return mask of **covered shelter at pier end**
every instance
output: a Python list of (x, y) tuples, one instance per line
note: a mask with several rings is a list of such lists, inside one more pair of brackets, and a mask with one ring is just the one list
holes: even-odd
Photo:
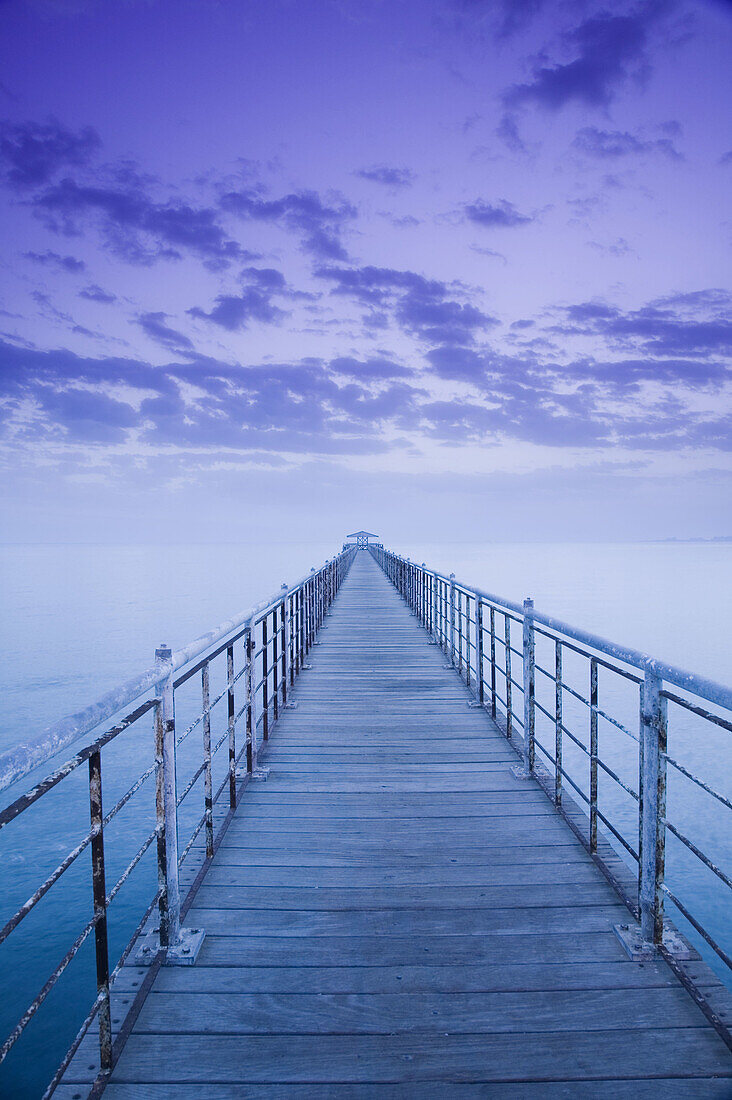
[(356, 539), (356, 549), (367, 549), (369, 545), (369, 539), (377, 539), (379, 536), (373, 533), (362, 530), (347, 535), (347, 539)]

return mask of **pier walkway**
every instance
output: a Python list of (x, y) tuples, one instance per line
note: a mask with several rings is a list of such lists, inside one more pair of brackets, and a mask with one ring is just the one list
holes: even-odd
[[(469, 693), (369, 553), (358, 552), (292, 693), (298, 708), (284, 711), (258, 761), (270, 771), (266, 781), (249, 784), (185, 918), (207, 934), (195, 966), (159, 968), (104, 1091), (105, 1100), (205, 1100), (348, 1097), (653, 1098), (732, 1097), (732, 1060), (725, 1044), (664, 961), (631, 962), (612, 929), (629, 918), (628, 910), (537, 783), (511, 774), (517, 755), (485, 710), (469, 708)], [(96, 1041), (89, 1033), (55, 1095), (65, 1100), (88, 1094), (73, 1078)], [(145, 971), (127, 966), (116, 988), (131, 989)]]

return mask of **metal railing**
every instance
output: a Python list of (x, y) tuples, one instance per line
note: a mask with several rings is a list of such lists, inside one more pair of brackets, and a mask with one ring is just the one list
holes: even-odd
[[(50, 727), (38, 740), (0, 755), (0, 791), (6, 788), (85, 733), (96, 729), (133, 702), (136, 707), (0, 812), (0, 830), (17, 822), (28, 809), (86, 765), (88, 769), (89, 830), (0, 929), (0, 945), (8, 939), (87, 848), (91, 855), (92, 913), (0, 1048), (2, 1063), (93, 932), (97, 992), (85, 1021), (47, 1090), (51, 1095), (95, 1017), (98, 1021), (100, 1065), (108, 1072), (116, 1059), (109, 988), (157, 906), (160, 914), (153, 957), (163, 954), (167, 962), (191, 962), (204, 932), (181, 927), (180, 867), (203, 829), (207, 861), (215, 851), (214, 808), (223, 796), (232, 813), (247, 781), (257, 774), (257, 752), (288, 702), (288, 693), (305, 664), (305, 658), (356, 553), (351, 546), (291, 587), (283, 584), (281, 592), (174, 653), (164, 645), (155, 651), (155, 666), (105, 695), (100, 701)], [(154, 758), (108, 811), (103, 808), (102, 758), (104, 750), (147, 716), (153, 718)], [(105, 829), (152, 777), (155, 781), (153, 826), (110, 890), (105, 873)], [(157, 856), (158, 888), (113, 969), (110, 964), (108, 915), (111, 904), (152, 846)], [(200, 676), (200, 709), (183, 730), (176, 727), (176, 699), (182, 687)], [(197, 727), (201, 732), (200, 763), (180, 787), (176, 752)], [(179, 810), (195, 787), (202, 788), (202, 813), (196, 818), (185, 846), (179, 851)], [(222, 747), (226, 754), (225, 775), (214, 791), (213, 761)], [(211, 694), (211, 667), (218, 658), (224, 662), (221, 689)], [(211, 726), (216, 706), (225, 703), (217, 736)], [(237, 724), (244, 721), (244, 738), (237, 741)]]
[[(634, 871), (636, 894), (631, 899), (609, 866), (602, 866), (640, 921), (639, 951), (664, 950), (664, 903), (667, 898), (726, 967), (732, 970), (730, 953), (667, 883), (666, 850), (669, 836), (723, 888), (726, 900), (732, 887), (732, 869), (726, 870), (667, 813), (667, 773), (670, 768), (710, 801), (720, 814), (732, 810), (732, 799), (668, 752), (668, 708), (702, 722), (704, 731), (732, 732), (732, 689), (635, 651), (607, 641), (536, 611), (530, 598), (516, 604), (415, 563), (379, 546), (369, 551), (473, 692), (479, 705), (502, 722), (507, 739), (521, 730), (522, 774), (527, 777), (548, 771), (547, 789), (557, 806), (561, 807), (565, 783), (587, 809), (584, 827), (574, 829), (598, 863), (605, 863), (598, 849), (598, 828)], [(600, 706), (600, 676), (605, 694), (614, 706)], [(613, 784), (622, 797), (599, 796)], [(630, 748), (631, 760), (618, 745), (619, 734)], [(718, 832), (729, 841), (731, 818)], [(724, 780), (725, 772), (714, 759), (715, 778)], [(622, 808), (622, 799), (630, 800), (631, 811)], [(622, 691), (612, 685), (612, 680), (621, 681)], [(540, 770), (537, 752), (547, 767)]]

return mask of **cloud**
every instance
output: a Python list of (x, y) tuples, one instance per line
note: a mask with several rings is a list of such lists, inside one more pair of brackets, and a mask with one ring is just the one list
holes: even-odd
[(107, 291), (95, 284), (92, 284), (78, 292), (78, 296), (85, 299), (99, 303), (110, 304), (117, 301), (117, 296)]
[(613, 344), (621, 346), (637, 346), (654, 355), (665, 356), (706, 356), (732, 353), (732, 295), (722, 290), (710, 289), (689, 294), (668, 296), (649, 303), (636, 310), (625, 311), (601, 302), (583, 302), (564, 308), (568, 323), (554, 326), (553, 331), (568, 334), (592, 334), (601, 336)]
[(592, 107), (606, 107), (619, 87), (634, 72), (646, 63), (647, 24), (654, 8), (627, 15), (600, 14), (587, 19), (565, 36), (567, 46), (576, 56), (568, 63), (536, 66), (530, 82), (513, 86), (504, 95), (504, 101), (510, 108), (532, 103), (555, 111), (573, 102)]
[(255, 190), (226, 192), (221, 199), (222, 210), (242, 218), (277, 224), (301, 235), (303, 250), (322, 260), (347, 260), (348, 256), (341, 240), (341, 234), (345, 226), (356, 214), (356, 209), (341, 196), (326, 204), (315, 191), (302, 191), (288, 194), (276, 200), (265, 199)]
[(510, 151), (517, 153), (525, 153), (527, 148), (519, 133), (517, 122), (515, 116), (508, 114), (504, 114), (498, 126), (494, 132)]
[(152, 340), (173, 351), (184, 351), (193, 350), (193, 343), (187, 336), (169, 326), (166, 322), (168, 315), (162, 311), (142, 313), (137, 319), (137, 323)]
[(504, 199), (492, 204), (478, 198), (475, 201), (464, 206), (465, 214), (470, 221), (481, 226), (507, 228), (527, 224), (533, 221), (532, 217), (519, 213), (513, 204)]
[(409, 168), (400, 168), (387, 166), (382, 164), (358, 170), (355, 175), (363, 179), (395, 189), (411, 186), (415, 179), (415, 175)]
[(587, 242), (588, 246), (601, 253), (618, 257), (634, 254), (634, 251), (625, 238), (619, 237), (614, 241), (608, 244), (604, 244), (600, 242), (592, 241)]
[(585, 127), (577, 132), (572, 144), (583, 153), (601, 159), (611, 159), (657, 152), (673, 160), (679, 161), (684, 159), (682, 154), (677, 150), (670, 138), (664, 138), (652, 140), (644, 140), (629, 132), (613, 131), (606, 131), (593, 127)]
[(484, 256), (500, 260), (505, 267), (508, 263), (507, 257), (502, 253), (496, 250), (474, 244), (470, 245), (471, 251)]
[(192, 307), (186, 311), (192, 316), (201, 319), (205, 319), (229, 331), (246, 329), (252, 321), (274, 324), (286, 316), (285, 312), (272, 304), (268, 297), (255, 289), (251, 288), (246, 290), (240, 295), (220, 295), (216, 297), (214, 307), (207, 312), (198, 307)]
[(721, 166), (727, 166), (732, 164), (732, 150), (729, 150), (722, 155), (719, 159), (718, 164)]
[(70, 255), (62, 255), (56, 252), (49, 250), (42, 252), (38, 252), (30, 251), (23, 253), (24, 257), (40, 265), (51, 266), (72, 274), (80, 273), (86, 269), (86, 264), (82, 261)]
[[(0, 432), (34, 456), (47, 440), (69, 447), (77, 444), (114, 445), (132, 444), (135, 462), (144, 463), (145, 447), (164, 448), (183, 458), (202, 450), (242, 454), (268, 452), (305, 456), (377, 454), (395, 447), (393, 429), (415, 428), (418, 423), (417, 401), (422, 391), (387, 375), (386, 364), (375, 358), (361, 363), (357, 359), (243, 366), (197, 356), (194, 362), (173, 362), (157, 368), (139, 360), (81, 358), (67, 351), (40, 351), (0, 343), (0, 398), (8, 416)], [(141, 318), (156, 331), (162, 323), (164, 338), (170, 330), (164, 313)], [(122, 452), (112, 452), (115, 468), (121, 460)]]
[(278, 323), (286, 317), (287, 313), (272, 302), (273, 296), (280, 295), (295, 297), (299, 296), (289, 291), (283, 274), (275, 269), (247, 267), (242, 270), (241, 276), (246, 285), (240, 295), (218, 295), (212, 309), (207, 312), (196, 306), (187, 311), (191, 316), (209, 321), (229, 331), (245, 330), (253, 320), (269, 324)]
[(361, 380), (378, 381), (388, 381), (398, 378), (407, 378), (414, 377), (416, 372), (412, 369), (396, 363), (391, 359), (379, 357), (372, 357), (364, 361), (349, 356), (332, 359), (329, 364), (330, 371)]
[(18, 191), (29, 190), (46, 184), (63, 169), (86, 165), (101, 145), (98, 134), (90, 126), (74, 133), (54, 119), (50, 119), (46, 124), (40, 124), (32, 122), (14, 123), (7, 121), (0, 122), (0, 159), (6, 184)]
[[(455, 296), (456, 289), (439, 280), (432, 280), (411, 271), (371, 266), (352, 268), (326, 266), (315, 269), (316, 277), (330, 281), (334, 284), (332, 294), (348, 297), (375, 310), (383, 311), (384, 318), (390, 315), (403, 330), (430, 342), (471, 342), (477, 332), (497, 324), (496, 319), (484, 313), (468, 302), (458, 301)], [(383, 324), (382, 314), (374, 313), (372, 323)]]
[(127, 177), (116, 186), (101, 184), (80, 184), (68, 177), (36, 195), (31, 202), (35, 210), (52, 230), (67, 235), (76, 235), (89, 219), (97, 223), (105, 236), (107, 245), (118, 257), (132, 264), (148, 265), (160, 259), (180, 259), (184, 251), (202, 258), (207, 265), (215, 269), (227, 266), (233, 261), (247, 258), (247, 254), (238, 243), (229, 238), (219, 223), (215, 210), (178, 201), (159, 202), (152, 199), (140, 177)]

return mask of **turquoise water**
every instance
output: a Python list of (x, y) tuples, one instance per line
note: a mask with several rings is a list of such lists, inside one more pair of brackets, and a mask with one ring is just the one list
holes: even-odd
[[(337, 550), (337, 545), (299, 544), (271, 546), (103, 547), (0, 547), (0, 585), (3, 625), (0, 749), (33, 737), (56, 718), (89, 702), (116, 683), (150, 665), (155, 646), (164, 640), (175, 648), (307, 572)], [(515, 601), (532, 595), (536, 607), (593, 632), (725, 682), (732, 680), (727, 637), (732, 605), (732, 544), (689, 544), (396, 546), (403, 554)], [(6, 1035), (90, 915), (89, 860), (84, 856), (0, 949), (3, 995), (0, 1007), (0, 1031)], [(4, 922), (88, 828), (88, 804), (81, 770), (0, 834), (3, 885), (0, 891), (0, 921)], [(39, 1096), (82, 1021), (94, 992), (93, 961), (87, 944), (0, 1071), (0, 1095), (23, 1097)], [(672, 712), (668, 751), (728, 796), (732, 795), (732, 738)], [(674, 778), (669, 785), (669, 816), (728, 872), (732, 866), (728, 813)], [(729, 947), (730, 905), (715, 880), (677, 845), (669, 845), (669, 881)], [(104, 795), (107, 808), (152, 757), (152, 734), (144, 720), (104, 753)], [(107, 833), (108, 884), (114, 881), (152, 826), (152, 792), (140, 792)], [(144, 859), (129, 885), (121, 891), (110, 916), (111, 954), (116, 959), (156, 886), (153, 859)], [(610, 727), (601, 726), (601, 751), (629, 784), (638, 778), (634, 743)], [(601, 673), (599, 704), (635, 730), (637, 724), (637, 697)], [(600, 802), (631, 839), (635, 823), (635, 804), (603, 780)], [(181, 775), (188, 776), (198, 762), (198, 743), (190, 738), (179, 758)], [(567, 760), (584, 788), (584, 761), (570, 752)], [(582, 733), (587, 719), (579, 705), (567, 715)], [(180, 718), (195, 711), (195, 697), (180, 699)], [(570, 671), (584, 689), (585, 668), (579, 663)], [(548, 745), (550, 731), (539, 723), (538, 734)]]

